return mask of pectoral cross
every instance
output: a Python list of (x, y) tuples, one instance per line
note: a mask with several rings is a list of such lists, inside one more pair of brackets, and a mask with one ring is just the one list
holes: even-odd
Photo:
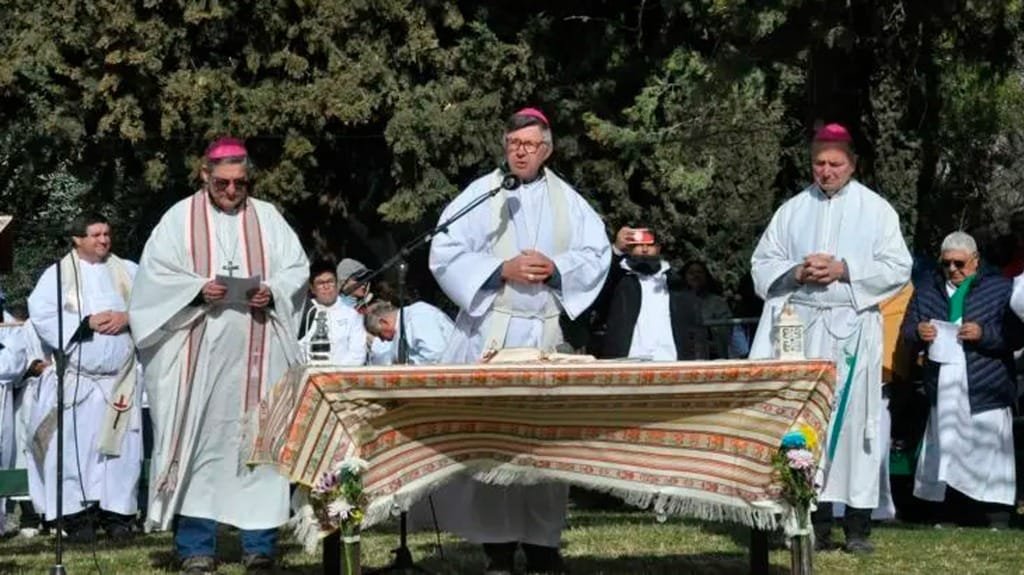
[(122, 414), (127, 411), (128, 405), (123, 394), (121, 394), (118, 399), (112, 406), (118, 411), (113, 424), (115, 430), (118, 426), (119, 420)]
[(233, 271), (239, 269), (239, 265), (236, 264), (230, 261), (225, 265), (221, 268), (228, 272), (229, 277), (233, 277)]

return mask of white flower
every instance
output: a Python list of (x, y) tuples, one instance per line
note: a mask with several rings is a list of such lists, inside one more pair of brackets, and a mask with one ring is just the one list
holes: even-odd
[(341, 462), (338, 469), (339, 471), (347, 471), (355, 475), (358, 475), (368, 469), (369, 465), (365, 460), (357, 457), (352, 457)]
[(328, 517), (342, 521), (346, 521), (351, 513), (356, 508), (344, 499), (338, 499), (328, 505), (327, 510)]

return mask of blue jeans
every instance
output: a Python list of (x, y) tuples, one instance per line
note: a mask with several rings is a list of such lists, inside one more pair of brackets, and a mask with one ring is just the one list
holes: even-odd
[[(178, 515), (174, 536), (174, 540), (178, 555), (183, 559), (195, 556), (215, 556), (216, 546), (217, 522), (210, 519), (190, 517)], [(277, 534), (277, 529), (246, 530), (240, 530), (243, 553), (247, 555), (263, 555), (273, 557), (275, 553)]]

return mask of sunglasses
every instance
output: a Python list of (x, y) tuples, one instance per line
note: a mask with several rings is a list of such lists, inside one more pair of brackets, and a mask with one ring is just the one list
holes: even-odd
[(234, 179), (228, 179), (215, 177), (211, 177), (210, 181), (212, 186), (216, 191), (221, 192), (225, 191), (233, 185), (236, 190), (242, 191), (246, 191), (250, 188), (251, 184), (250, 180), (244, 178)]
[(940, 263), (943, 269), (949, 269), (951, 266), (956, 268), (958, 271), (964, 269), (967, 264), (969, 260), (941, 259)]

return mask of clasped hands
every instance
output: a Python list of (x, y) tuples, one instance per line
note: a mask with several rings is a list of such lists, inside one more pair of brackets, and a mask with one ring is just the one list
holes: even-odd
[(528, 249), (523, 251), (518, 255), (504, 262), (501, 268), (501, 276), (504, 281), (517, 283), (538, 284), (546, 282), (555, 271), (555, 266), (552, 260), (537, 250)]
[(94, 332), (106, 335), (116, 335), (121, 333), (127, 328), (128, 322), (128, 314), (124, 312), (107, 310), (102, 312), (91, 314), (88, 321), (89, 326)]
[[(227, 287), (215, 280), (211, 280), (204, 285), (201, 292), (204, 301), (209, 304), (217, 303), (223, 300), (227, 292)], [(248, 307), (258, 309), (266, 308), (270, 304), (272, 297), (271, 291), (267, 285), (261, 284), (258, 289), (249, 291)]]
[[(963, 342), (974, 342), (979, 341), (982, 337), (983, 331), (980, 325), (974, 322), (964, 322), (958, 332), (958, 339)], [(936, 339), (937, 335), (937, 327), (926, 321), (918, 323), (917, 331), (920, 338), (923, 342), (930, 343)]]
[(846, 266), (843, 260), (836, 259), (833, 255), (822, 253), (816, 253), (806, 256), (802, 264), (796, 266), (795, 275), (796, 281), (801, 284), (807, 284), (828, 285), (843, 278), (846, 274)]

